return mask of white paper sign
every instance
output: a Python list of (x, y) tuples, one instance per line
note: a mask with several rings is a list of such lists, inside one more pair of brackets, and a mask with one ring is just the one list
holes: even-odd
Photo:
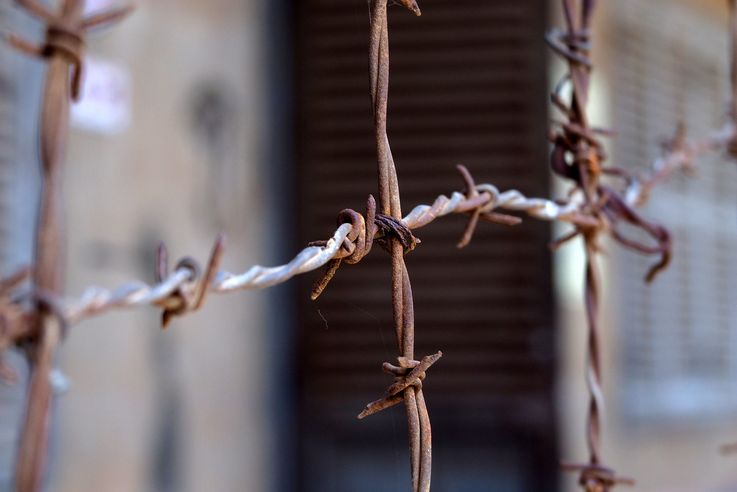
[(85, 4), (84, 14), (86, 15), (98, 13), (111, 7), (117, 3), (111, 0), (87, 0)]
[(87, 57), (84, 64), (83, 80), (80, 100), (72, 106), (71, 115), (71, 124), (78, 128), (105, 135), (111, 135), (120, 133), (127, 129), (130, 124), (131, 116), (131, 79), (129, 71), (123, 65), (93, 57)]

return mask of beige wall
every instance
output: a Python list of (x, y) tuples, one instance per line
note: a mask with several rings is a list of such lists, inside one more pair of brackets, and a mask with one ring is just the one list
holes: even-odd
[[(90, 41), (90, 53), (126, 65), (132, 73), (133, 123), (122, 135), (108, 137), (77, 130), (72, 135), (66, 177), (68, 212), (68, 293), (78, 295), (89, 285), (112, 287), (133, 277), (150, 281), (153, 264), (155, 241), (166, 238), (173, 261), (190, 254), (204, 264), (217, 231), (222, 229), (228, 238), (224, 267), (233, 271), (264, 260), (261, 237), (266, 231), (261, 221), (263, 184), (258, 181), (266, 137), (259, 120), (265, 88), (261, 67), (264, 3), (258, 0), (180, 1), (140, 2), (139, 10), (119, 27)], [(161, 432), (162, 420), (175, 406), (181, 419), (175, 447), (179, 454), (180, 491), (268, 490), (270, 441), (265, 403), (264, 352), (265, 329), (262, 293), (246, 292), (210, 300), (201, 312), (174, 322), (167, 332), (158, 330), (159, 313), (149, 307), (108, 315), (77, 325), (61, 352), (61, 366), (72, 383), (72, 390), (60, 400), (54, 490), (123, 492), (153, 490), (151, 480), (156, 462), (156, 438)], [(225, 176), (216, 177), (207, 151), (192, 131), (191, 99), (201, 83), (212, 80), (227, 91), (232, 101), (234, 138), (220, 164)]]

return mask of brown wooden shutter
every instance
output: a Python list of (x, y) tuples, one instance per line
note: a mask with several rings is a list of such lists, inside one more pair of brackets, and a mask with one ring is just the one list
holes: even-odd
[[(422, 243), (407, 259), (415, 295), (418, 357), (442, 349), (445, 356), (428, 374), (427, 397), (434, 426), (434, 491), (489, 490), (555, 490), (555, 423), (552, 407), (553, 335), (548, 225), (529, 221), (515, 229), (483, 223), (471, 246), (461, 252), (455, 248), (466, 219), (446, 218), (416, 232)], [(454, 164), (465, 163), (479, 180), (539, 197), (548, 195), (545, 136), (546, 94), (543, 0), (424, 0), (420, 19), (397, 7), (390, 8), (391, 76), (389, 130), (398, 170), (405, 211), (463, 187)], [(302, 447), (302, 490), (347, 492), (402, 490), (409, 482), (404, 415), (400, 408), (359, 422), (355, 417), (366, 402), (380, 397), (391, 380), (381, 370), (381, 362), (397, 360), (391, 318), (389, 257), (378, 247), (360, 265), (343, 267), (322, 298), (314, 304), (307, 299), (312, 277), (301, 281), (299, 374)], [(338, 211), (349, 207), (363, 212), (367, 195), (377, 189), (367, 69), (368, 12), (365, 0), (302, 0), (297, 2), (298, 20), (298, 194), (296, 214), (300, 224), (300, 243), (330, 237)]]

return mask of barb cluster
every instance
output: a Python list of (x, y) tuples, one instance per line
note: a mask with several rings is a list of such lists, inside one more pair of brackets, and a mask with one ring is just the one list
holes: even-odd
[(403, 401), (404, 397), (401, 393), (410, 387), (422, 389), (422, 382), (426, 376), (426, 371), (444, 355), (440, 351), (435, 354), (430, 356), (425, 356), (421, 361), (409, 360), (404, 357), (398, 357), (398, 365), (394, 365), (390, 363), (386, 362), (382, 365), (384, 372), (395, 377), (395, 382), (387, 389), (385, 397), (367, 404), (365, 408), (358, 416), (359, 420), (389, 408)]
[(32, 314), (22, 306), (13, 294), (31, 275), (31, 271), (27, 268), (23, 268), (4, 279), (0, 280), (0, 379), (15, 381), (16, 375), (3, 361), (3, 352), (9, 348), (28, 338), (31, 334)]
[[(567, 121), (559, 122), (560, 130), (552, 135), (551, 167), (555, 173), (572, 181), (576, 190), (585, 194), (585, 200), (581, 211), (598, 223), (592, 228), (577, 227), (575, 231), (554, 244), (559, 245), (580, 234), (584, 238), (587, 260), (585, 278), (585, 300), (589, 333), (586, 379), (590, 395), (589, 411), (586, 424), (590, 463), (564, 465), (563, 469), (580, 472), (580, 484), (587, 492), (606, 492), (617, 484), (632, 485), (632, 480), (617, 477), (614, 471), (602, 465), (601, 448), (601, 416), (604, 406), (604, 397), (601, 385), (601, 371), (598, 317), (598, 280), (595, 261), (598, 251), (597, 237), (605, 231), (617, 242), (634, 251), (661, 256), (645, 276), (648, 282), (669, 263), (671, 253), (671, 237), (665, 228), (640, 216), (633, 208), (647, 203), (653, 189), (679, 171), (688, 172), (694, 169), (696, 158), (708, 152), (723, 151), (734, 156), (737, 139), (737, 67), (737, 13), (734, 0), (729, 1), (731, 11), (730, 31), (732, 42), (732, 107), (730, 118), (720, 129), (699, 140), (687, 140), (685, 124), (679, 124), (674, 136), (663, 145), (663, 152), (651, 165), (647, 173), (635, 175), (621, 168), (603, 166), (606, 156), (600, 138), (610, 132), (590, 127), (586, 112), (592, 65), (590, 58), (590, 22), (596, 0), (579, 0), (579, 10), (574, 9), (574, 0), (562, 0), (566, 30), (552, 30), (546, 38), (550, 47), (568, 62), (569, 71), (551, 95), (552, 104), (566, 116)], [(653, 244), (645, 244), (625, 236), (617, 226), (621, 223), (627, 223), (640, 229), (653, 239)], [(567, 103), (561, 95), (565, 84), (570, 84), (573, 93)], [(602, 185), (602, 179), (608, 177), (620, 182), (615, 186)]]
[[(601, 163), (605, 157), (603, 149), (594, 131), (590, 130), (586, 110), (589, 88), (591, 64), (589, 57), (589, 27), (594, 2), (590, 0), (580, 0), (580, 15), (575, 11), (572, 0), (562, 0), (567, 28), (566, 32), (555, 30), (550, 32), (547, 38), (548, 44), (569, 63), (569, 72), (552, 94), (551, 101), (568, 119), (559, 131), (552, 136), (553, 148), (551, 155), (551, 166), (555, 173), (571, 180), (585, 196), (585, 213), (591, 217), (596, 224), (587, 228), (578, 228), (571, 234), (559, 241), (558, 245), (580, 234), (585, 239), (587, 261), (586, 270), (585, 294), (589, 332), (589, 342), (587, 364), (587, 382), (589, 387), (590, 399), (587, 426), (587, 436), (589, 452), (589, 465), (595, 467), (601, 464), (601, 426), (600, 417), (604, 404), (601, 386), (601, 373), (597, 322), (598, 306), (598, 287), (594, 259), (598, 246), (598, 235), (604, 228), (602, 209), (606, 202), (599, 198), (599, 178), (602, 172)], [(588, 474), (588, 468), (582, 467), (580, 483), (587, 492), (607, 492), (613, 484), (599, 475)], [(561, 97), (561, 87), (570, 82), (572, 86), (572, 95), (568, 104)]]
[[(674, 137), (664, 145), (662, 155), (654, 161), (646, 174), (635, 175), (621, 168), (603, 166), (606, 156), (600, 138), (610, 133), (590, 126), (586, 112), (592, 65), (590, 58), (590, 23), (596, 0), (562, 0), (566, 30), (551, 30), (546, 39), (551, 48), (568, 62), (569, 70), (551, 95), (552, 104), (567, 118), (552, 135), (551, 169), (557, 174), (571, 181), (575, 191), (583, 193), (585, 199), (580, 211), (597, 223), (592, 227), (576, 227), (575, 231), (556, 242), (557, 246), (579, 235), (583, 237), (586, 251), (585, 298), (589, 336), (586, 378), (590, 395), (589, 411), (586, 424), (590, 463), (581, 465), (564, 465), (566, 469), (580, 472), (580, 484), (587, 492), (604, 492), (619, 484), (633, 484), (631, 480), (618, 478), (614, 471), (602, 465), (601, 448), (601, 416), (604, 406), (604, 397), (601, 386), (601, 370), (598, 316), (598, 279), (595, 260), (599, 250), (597, 239), (605, 231), (615, 241), (634, 251), (660, 257), (646, 275), (647, 282), (668, 265), (671, 255), (671, 236), (664, 227), (641, 216), (633, 208), (647, 202), (654, 187), (665, 181), (676, 171), (690, 171), (695, 158), (704, 153), (722, 149), (733, 153), (737, 136), (735, 119), (737, 112), (733, 111), (732, 119), (720, 129), (702, 140), (690, 141), (685, 138), (685, 125), (679, 125)], [(649, 245), (624, 235), (619, 226), (624, 223), (639, 228), (653, 240)], [(562, 97), (562, 90), (567, 84), (572, 88), (568, 102)], [(735, 59), (733, 54), (733, 94), (737, 95)], [(737, 23), (732, 24), (733, 45), (737, 35)], [(616, 185), (603, 184), (604, 177), (617, 181)]]
[[(171, 273), (164, 270), (166, 247), (162, 245), (157, 253), (156, 284), (150, 285), (138, 280), (132, 280), (112, 289), (89, 287), (76, 299), (66, 299), (47, 293), (71, 326), (114, 309), (151, 305), (168, 311), (167, 321), (175, 314), (181, 316), (202, 307), (206, 299), (201, 294), (214, 294), (266, 288), (282, 283), (297, 275), (313, 271), (326, 265), (327, 271), (317, 283), (312, 295), (314, 300), (318, 297), (342, 263), (354, 264), (360, 261), (371, 251), (373, 243), (384, 238), (384, 231), (379, 231), (376, 221), (376, 203), (370, 196), (365, 216), (349, 208), (339, 213), (339, 225), (331, 239), (312, 242), (285, 265), (271, 267), (253, 266), (239, 274), (221, 270), (213, 271), (212, 266), (221, 264), (225, 249), (225, 239), (219, 236), (214, 246), (205, 276), (200, 276), (201, 268), (190, 258), (181, 259)], [(525, 213), (532, 217), (548, 221), (558, 220), (585, 226), (591, 222), (579, 212), (580, 200), (575, 196), (566, 204), (539, 198), (528, 198), (516, 190), (500, 192), (492, 184), (479, 184), (469, 193), (453, 192), (450, 197), (440, 194), (431, 205), (418, 205), (399, 222), (408, 229), (417, 229), (430, 224), (438, 218), (453, 214), (476, 215), (482, 220), (513, 225), (521, 221), (517, 217), (493, 212), (494, 209)], [(17, 289), (17, 283), (0, 293), (5, 303), (19, 311), (23, 309)], [(458, 166), (465, 173), (469, 173), (464, 167)], [(468, 243), (462, 239), (460, 246)], [(468, 237), (468, 228), (463, 237)], [(21, 337), (9, 338), (16, 341)]]
[[(550, 161), (551, 168), (555, 174), (572, 181), (575, 192), (583, 193), (584, 201), (579, 213), (589, 218), (589, 225), (577, 227), (576, 231), (557, 243), (558, 245), (579, 235), (585, 236), (595, 252), (599, 248), (594, 239), (600, 232), (608, 232), (614, 240), (627, 247), (646, 254), (657, 254), (662, 257), (649, 271), (646, 277), (650, 282), (657, 273), (667, 266), (671, 255), (671, 242), (669, 233), (665, 228), (642, 217), (634, 210), (634, 206), (641, 204), (648, 193), (660, 178), (646, 177), (642, 180), (621, 168), (603, 167), (607, 157), (600, 136), (607, 135), (607, 131), (590, 127), (586, 111), (592, 64), (589, 58), (590, 47), (588, 26), (595, 1), (583, 0), (579, 22), (575, 18), (575, 13), (571, 0), (563, 0), (568, 28), (565, 32), (554, 29), (547, 35), (548, 44), (569, 63), (570, 71), (556, 87), (551, 96), (552, 104), (567, 117), (569, 121), (559, 122), (560, 129), (551, 135), (553, 146)], [(645, 244), (625, 236), (618, 227), (621, 222), (640, 228), (654, 240), (654, 244)], [(602, 177), (613, 176), (624, 180), (627, 186), (625, 195), (602, 183)], [(572, 89), (571, 101), (566, 103), (561, 94), (568, 83)]]
[(131, 11), (130, 7), (84, 17), (84, 0), (63, 0), (56, 12), (35, 0), (16, 0), (18, 4), (46, 24), (45, 41), (39, 46), (13, 34), (5, 36), (6, 41), (21, 52), (46, 60), (47, 66), (39, 139), (43, 186), (39, 207), (39, 218), (36, 228), (35, 261), (33, 274), (34, 304), (26, 330), (30, 324), (33, 342), (26, 352), (32, 368), (28, 394), (28, 402), (23, 424), (16, 467), (16, 488), (22, 492), (32, 492), (40, 489), (48, 446), (50, 411), (52, 399), (50, 376), (53, 369), (55, 351), (66, 330), (65, 318), (50, 299), (58, 293), (62, 284), (61, 277), (60, 245), (63, 235), (60, 218), (61, 180), (63, 176), (64, 146), (67, 139), (70, 98), (76, 99), (80, 96), (85, 32), (95, 27), (110, 24), (122, 18)]
[[(79, 97), (86, 31), (124, 17), (132, 8), (123, 8), (83, 18), (83, 0), (63, 0), (57, 14), (35, 0), (15, 0), (47, 26), (44, 42), (39, 46), (14, 35), (5, 35), (7, 42), (23, 52), (49, 62), (40, 135), (44, 184), (33, 272), (25, 268), (0, 282), (0, 356), (5, 348), (30, 342), (34, 372), (17, 469), (19, 489), (30, 492), (39, 489), (46, 449), (50, 397), (48, 379), (56, 346), (66, 326), (116, 308), (150, 305), (162, 309), (162, 325), (201, 308), (210, 294), (271, 287), (297, 275), (325, 267), (310, 296), (318, 298), (343, 264), (356, 264), (370, 253), (375, 242), (390, 254), (392, 266), (392, 302), (398, 351), (397, 364), (385, 362), (382, 368), (395, 379), (382, 398), (368, 404), (358, 417), (364, 418), (403, 402), (407, 413), (413, 492), (429, 492), (431, 480), (431, 424), (422, 388), (429, 368), (442, 357), (442, 352), (416, 359), (414, 352), (415, 335), (412, 287), (404, 257), (420, 243), (412, 231), (450, 214), (465, 214), (470, 218), (457, 247), (468, 245), (480, 220), (514, 226), (522, 219), (503, 212), (516, 212), (547, 221), (559, 220), (573, 224), (573, 232), (554, 243), (558, 245), (579, 236), (583, 238), (587, 257), (585, 287), (589, 336), (587, 378), (590, 395), (587, 428), (589, 463), (564, 467), (580, 473), (580, 483), (587, 492), (606, 492), (617, 484), (630, 484), (601, 463), (601, 414), (604, 404), (599, 353), (597, 256), (600, 236), (605, 233), (629, 249), (660, 256), (646, 277), (649, 281), (670, 261), (671, 241), (667, 229), (640, 216), (633, 208), (646, 202), (652, 189), (678, 169), (687, 169), (699, 154), (724, 147), (734, 153), (737, 131), (734, 119), (718, 132), (700, 141), (688, 142), (682, 129), (646, 175), (635, 176), (619, 168), (605, 167), (606, 154), (600, 138), (610, 133), (590, 126), (586, 110), (590, 81), (590, 22), (595, 0), (562, 0), (567, 29), (551, 31), (546, 38), (551, 48), (568, 62), (569, 72), (550, 96), (553, 104), (565, 117), (551, 137), (553, 148), (549, 162), (554, 172), (572, 182), (572, 190), (564, 201), (527, 197), (515, 189), (501, 192), (491, 184), (477, 184), (466, 167), (457, 166), (465, 185), (464, 191), (438, 196), (431, 205), (419, 205), (403, 217), (397, 175), (387, 133), (389, 42), (387, 14), (388, 0), (370, 0), (369, 82), (373, 105), (378, 169), (379, 204), (369, 195), (365, 215), (347, 208), (338, 214), (338, 227), (331, 238), (311, 243), (286, 264), (272, 267), (256, 265), (237, 275), (220, 269), (224, 254), (224, 239), (218, 236), (204, 270), (192, 257), (182, 258), (170, 273), (167, 248), (161, 244), (156, 255), (155, 285), (134, 280), (111, 290), (91, 286), (77, 299), (64, 299), (60, 293), (58, 245), (62, 233), (57, 218), (63, 146), (67, 132), (69, 99)], [(621, 224), (636, 226), (653, 240), (646, 244), (623, 235)], [(421, 15), (416, 0), (398, 0), (414, 14)], [(21, 285), (33, 275), (31, 295), (24, 294)], [(571, 99), (563, 98), (563, 88), (571, 85)], [(11, 378), (0, 361), (0, 376)], [(617, 183), (607, 186), (605, 177)], [(737, 21), (732, 34), (737, 40)]]
[(84, 18), (80, 14), (84, 6), (82, 2), (74, 1), (64, 1), (60, 12), (54, 12), (35, 0), (15, 0), (30, 13), (46, 24), (45, 41), (40, 45), (30, 42), (15, 34), (9, 34), (5, 36), (8, 43), (19, 51), (29, 55), (48, 60), (55, 59), (62, 60), (72, 68), (71, 96), (75, 101), (80, 95), (84, 57), (85, 41), (84, 36), (89, 30), (111, 24), (123, 18), (133, 11), (132, 5), (100, 13)]

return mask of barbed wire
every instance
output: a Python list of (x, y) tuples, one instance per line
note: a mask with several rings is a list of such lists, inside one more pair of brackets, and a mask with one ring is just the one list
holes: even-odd
[[(468, 245), (480, 220), (509, 225), (519, 224), (520, 218), (499, 211), (520, 213), (539, 220), (568, 222), (574, 226), (574, 231), (554, 244), (558, 245), (580, 234), (586, 246), (586, 304), (589, 338), (586, 379), (590, 395), (587, 429), (590, 462), (565, 466), (581, 473), (581, 484), (589, 491), (608, 490), (617, 483), (631, 483), (601, 464), (601, 415), (604, 405), (599, 354), (598, 315), (598, 283), (594, 261), (598, 253), (597, 238), (603, 231), (630, 249), (662, 256), (647, 275), (649, 280), (669, 262), (671, 238), (665, 229), (641, 217), (633, 210), (647, 201), (654, 187), (679, 170), (690, 169), (696, 156), (723, 148), (737, 154), (735, 119), (704, 139), (688, 141), (682, 126), (647, 173), (635, 176), (621, 169), (602, 166), (605, 157), (599, 137), (602, 132), (590, 126), (585, 110), (590, 83), (589, 24), (595, 1), (581, 0), (578, 18), (571, 0), (562, 0), (567, 30), (552, 30), (547, 39), (553, 50), (569, 62), (569, 73), (563, 82), (574, 86), (569, 104), (563, 101), (560, 84), (552, 96), (553, 104), (569, 118), (553, 136), (552, 170), (575, 183), (570, 194), (560, 201), (528, 197), (517, 190), (501, 191), (491, 184), (477, 184), (464, 166), (458, 166), (466, 190), (438, 196), (431, 205), (419, 205), (402, 218), (396, 171), (386, 131), (386, 108), (388, 84), (388, 0), (369, 1), (371, 31), (370, 76), (377, 140), (381, 209), (377, 214), (375, 201), (370, 197), (365, 215), (349, 209), (338, 214), (338, 226), (330, 239), (311, 243), (286, 264), (270, 267), (255, 265), (238, 274), (219, 269), (225, 252), (224, 237), (217, 237), (205, 269), (191, 257), (181, 259), (169, 273), (167, 248), (162, 245), (157, 252), (155, 284), (132, 280), (113, 288), (89, 287), (77, 298), (63, 298), (59, 292), (58, 244), (61, 234), (56, 218), (62, 147), (68, 126), (66, 116), (70, 97), (78, 97), (86, 30), (120, 19), (131, 10), (125, 8), (82, 19), (83, 0), (65, 0), (58, 14), (33, 0), (16, 1), (47, 24), (46, 40), (39, 46), (12, 35), (5, 35), (7, 42), (21, 51), (49, 61), (40, 140), (45, 184), (38, 234), (37, 261), (32, 273), (27, 268), (0, 282), (0, 351), (22, 340), (33, 340), (40, 348), (34, 361), (36, 374), (29, 396), (29, 404), (17, 470), (19, 488), (30, 492), (38, 489), (46, 449), (49, 396), (48, 379), (56, 343), (67, 327), (112, 310), (147, 305), (163, 309), (162, 324), (166, 326), (172, 318), (201, 309), (209, 295), (276, 286), (298, 275), (328, 267), (312, 293), (317, 298), (343, 262), (355, 264), (369, 253), (375, 240), (392, 254), (394, 319), (399, 349), (398, 365), (384, 363), (384, 371), (396, 377), (383, 398), (368, 404), (359, 419), (405, 401), (409, 423), (413, 490), (425, 492), (430, 489), (430, 423), (422, 392), (426, 371), (442, 357), (442, 352), (414, 360), (414, 317), (411, 287), (403, 256), (417, 244), (412, 232), (450, 214), (464, 214), (470, 217), (458, 247)], [(624, 237), (616, 226), (622, 221), (643, 229), (657, 244), (647, 245)], [(599, 179), (606, 176), (622, 179), (624, 186), (619, 190), (604, 186)], [(19, 295), (22, 283), (33, 274), (34, 286), (30, 296)], [(420, 10), (415, 0), (399, 0), (417, 16)]]
[[(564, 201), (557, 201), (541, 198), (531, 198), (514, 189), (501, 192), (492, 184), (485, 183), (474, 186), (476, 196), (471, 197), (456, 191), (449, 196), (439, 195), (431, 205), (418, 205), (400, 221), (411, 230), (421, 228), (446, 215), (480, 212), (480, 218), (505, 223), (505, 218), (489, 215), (495, 210), (522, 212), (539, 220), (567, 222), (580, 227), (597, 226), (600, 222), (591, 218), (582, 208), (584, 202), (582, 193), (578, 192)], [(165, 308), (178, 307), (182, 302), (172, 297), (179, 291), (190, 292), (200, 283), (193, 278), (193, 269), (186, 266), (176, 270), (163, 281), (150, 285), (138, 280), (129, 281), (111, 290), (101, 287), (90, 287), (77, 299), (56, 299), (57, 305), (70, 324), (75, 324), (89, 317), (99, 315), (114, 309), (148, 305)], [(365, 227), (365, 218), (363, 226), (348, 223), (340, 225), (324, 246), (310, 246), (302, 250), (290, 261), (283, 265), (271, 267), (256, 265), (239, 274), (219, 270), (207, 290), (213, 293), (226, 293), (242, 290), (264, 289), (287, 281), (297, 275), (317, 270), (332, 260), (350, 255), (356, 246), (348, 237), (354, 232), (354, 227)], [(687, 140), (682, 126), (667, 144), (664, 153), (653, 161), (649, 172), (641, 175), (621, 174), (626, 183), (623, 196), (627, 205), (632, 207), (644, 205), (648, 201), (655, 186), (668, 180), (675, 172), (692, 169), (696, 158), (708, 152), (726, 150), (736, 135), (735, 125), (730, 121), (712, 134), (697, 140)], [(608, 173), (618, 175), (615, 169), (610, 167)], [(465, 166), (458, 169), (466, 176)], [(509, 224), (517, 223), (512, 219), (506, 219)]]
[[(132, 7), (105, 10), (87, 17), (84, 12), (85, 0), (62, 0), (53, 10), (37, 0), (16, 0), (17, 4), (45, 25), (45, 36), (42, 43), (35, 43), (13, 34), (2, 34), (5, 41), (20, 52), (39, 58), (47, 63), (39, 133), (39, 139), (42, 187), (35, 236), (35, 255), (33, 273), (33, 283), (38, 295), (33, 298), (33, 310), (26, 313), (28, 325), (31, 329), (32, 345), (26, 351), (32, 368), (15, 469), (15, 486), (19, 492), (35, 492), (41, 489), (49, 442), (50, 413), (53, 397), (50, 379), (54, 366), (55, 354), (67, 322), (45, 298), (59, 294), (62, 285), (61, 250), (64, 234), (61, 219), (61, 193), (66, 140), (68, 136), (70, 101), (80, 97), (86, 32), (94, 28), (111, 24), (130, 14)], [(4, 318), (18, 308), (19, 304), (2, 302)], [(9, 325), (4, 324), (2, 332), (7, 334)]]
[[(564, 464), (564, 469), (579, 472), (579, 485), (587, 492), (607, 492), (618, 484), (631, 484), (632, 480), (619, 477), (613, 470), (605, 466), (602, 451), (602, 417), (606, 406), (602, 387), (601, 336), (598, 317), (600, 281), (596, 262), (600, 252), (599, 237), (605, 232), (624, 246), (648, 254), (660, 254), (661, 258), (650, 270), (646, 278), (650, 280), (668, 264), (671, 250), (670, 235), (666, 229), (645, 219), (638, 214), (625, 196), (604, 184), (602, 178), (610, 173), (625, 178), (632, 201), (639, 199), (643, 182), (623, 170), (604, 167), (606, 156), (600, 137), (608, 132), (592, 128), (587, 110), (590, 95), (592, 62), (590, 58), (591, 44), (591, 23), (596, 4), (596, 0), (561, 0), (565, 29), (551, 29), (546, 38), (551, 48), (568, 63), (568, 71), (551, 93), (551, 102), (567, 118), (551, 136), (553, 144), (550, 162), (552, 171), (573, 184), (574, 189), (584, 195), (582, 212), (598, 222), (594, 227), (578, 228), (555, 243), (560, 245), (578, 236), (582, 237), (585, 253), (584, 297), (587, 331), (587, 345), (585, 379), (589, 395), (588, 410), (585, 419), (585, 425), (588, 461), (584, 463)], [(657, 243), (653, 246), (626, 237), (616, 228), (621, 221), (643, 230)], [(565, 85), (571, 86), (570, 97), (566, 101), (562, 95)]]
[(687, 129), (684, 123), (678, 125), (673, 136), (664, 143), (662, 154), (654, 160), (646, 172), (640, 175), (622, 176), (627, 184), (624, 196), (627, 202), (633, 206), (641, 206), (647, 203), (654, 188), (658, 185), (668, 181), (677, 172), (693, 172), (697, 167), (697, 159), (710, 152), (723, 152), (734, 155), (734, 143), (737, 136), (737, 126), (731, 118), (719, 128), (699, 139), (687, 139)]
[[(566, 31), (553, 29), (546, 38), (552, 49), (567, 61), (570, 69), (551, 95), (552, 104), (567, 117), (568, 122), (558, 123), (562, 129), (552, 136), (554, 147), (551, 157), (551, 166), (554, 172), (572, 181), (585, 196), (585, 204), (581, 212), (604, 217), (599, 227), (577, 230), (555, 243), (560, 244), (578, 235), (583, 236), (586, 253), (585, 288), (585, 303), (588, 337), (585, 377), (590, 399), (585, 423), (589, 462), (580, 464), (563, 463), (563, 469), (579, 472), (579, 483), (588, 492), (606, 492), (618, 484), (633, 485), (634, 480), (620, 477), (611, 469), (603, 465), (602, 446), (602, 419), (605, 403), (602, 380), (600, 329), (598, 322), (600, 282), (595, 262), (599, 252), (597, 238), (606, 228), (613, 239), (628, 248), (647, 254), (660, 254), (662, 259), (649, 270), (646, 280), (650, 280), (667, 265), (671, 254), (671, 237), (666, 229), (641, 217), (634, 209), (647, 203), (654, 188), (680, 171), (693, 171), (697, 158), (708, 152), (723, 151), (733, 156), (737, 154), (737, 56), (734, 51), (737, 46), (737, 17), (734, 0), (730, 0), (731, 18), (732, 109), (729, 120), (720, 128), (700, 139), (687, 140), (685, 123), (679, 124), (673, 137), (664, 143), (662, 152), (642, 174), (633, 174), (621, 168), (603, 166), (606, 157), (599, 137), (609, 133), (590, 126), (586, 109), (593, 65), (590, 59), (590, 23), (596, 0), (579, 0), (575, 9), (573, 0), (562, 0)], [(622, 221), (640, 228), (654, 239), (656, 243), (653, 247), (627, 238), (617, 229), (617, 223)], [(604, 177), (619, 178), (624, 184), (618, 192), (602, 183)], [(562, 88), (566, 83), (572, 86), (569, 103), (561, 97)]]
[[(580, 213), (580, 200), (575, 198), (564, 203), (538, 198), (529, 198), (517, 190), (500, 191), (492, 184), (479, 184), (475, 189), (477, 196), (471, 198), (459, 192), (454, 192), (449, 196), (439, 195), (431, 205), (417, 205), (400, 222), (409, 229), (419, 229), (442, 217), (452, 214), (465, 214), (481, 211), (480, 218), (500, 223), (504, 218), (487, 215), (496, 210), (523, 212), (532, 217), (547, 221), (559, 220), (583, 226), (591, 225), (591, 221)], [(183, 265), (160, 282), (151, 285), (138, 280), (129, 281), (113, 289), (89, 287), (76, 299), (56, 299), (57, 307), (71, 325), (90, 317), (115, 309), (149, 305), (169, 309), (179, 309), (192, 292), (202, 283), (196, 277), (196, 269), (189, 265)], [(297, 275), (317, 270), (327, 264), (331, 260), (348, 256), (353, 253), (356, 243), (348, 238), (353, 234), (361, 234), (360, 228), (366, 229), (364, 215), (358, 214), (363, 220), (359, 223), (345, 223), (340, 225), (324, 246), (307, 246), (286, 264), (270, 267), (255, 265), (239, 274), (223, 271), (216, 272), (211, 283), (207, 285), (207, 292), (220, 294), (243, 290), (265, 289), (287, 281)]]

